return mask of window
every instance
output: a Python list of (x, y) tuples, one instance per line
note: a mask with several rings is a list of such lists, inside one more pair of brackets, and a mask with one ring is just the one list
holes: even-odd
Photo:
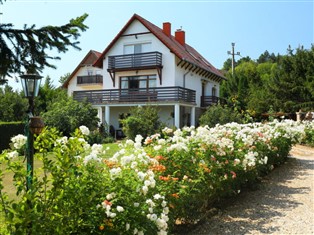
[(148, 43), (132, 44), (124, 45), (124, 54), (133, 54), (149, 52), (151, 51), (151, 44), (150, 42)]
[(147, 89), (150, 88), (156, 87), (156, 75), (146, 75), (142, 76), (135, 76), (121, 77), (120, 80), (120, 89), (130, 89), (147, 88)]
[(212, 96), (216, 96), (216, 87), (212, 87)]

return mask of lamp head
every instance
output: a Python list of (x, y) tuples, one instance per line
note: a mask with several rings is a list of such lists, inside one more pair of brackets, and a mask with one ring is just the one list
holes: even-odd
[(38, 96), (39, 89), (41, 80), (42, 78), (43, 77), (38, 74), (35, 73), (31, 74), (24, 74), (20, 76), (23, 89), (25, 97), (28, 98), (33, 98), (37, 96)]

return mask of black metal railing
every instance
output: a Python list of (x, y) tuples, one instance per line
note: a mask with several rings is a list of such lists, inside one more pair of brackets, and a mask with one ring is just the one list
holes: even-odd
[(225, 104), (225, 100), (220, 98), (216, 96), (201, 96), (201, 107), (207, 107), (209, 106), (219, 104), (217, 103)]
[(115, 70), (132, 69), (150, 67), (161, 67), (162, 65), (162, 54), (159, 52), (148, 52), (146, 53), (130, 54), (113, 56), (109, 56), (108, 66), (108, 70), (110, 71)]
[(103, 76), (101, 75), (87, 75), (85, 76), (77, 76), (77, 83), (78, 85), (85, 84), (102, 84), (103, 82)]
[(165, 87), (153, 88), (123, 89), (94, 90), (84, 91), (73, 91), (73, 98), (78, 101), (83, 101), (85, 100), (93, 104), (118, 103), (136, 103), (159, 102), (184, 102), (188, 103), (195, 104), (195, 91), (189, 89), (176, 86), (177, 87)]

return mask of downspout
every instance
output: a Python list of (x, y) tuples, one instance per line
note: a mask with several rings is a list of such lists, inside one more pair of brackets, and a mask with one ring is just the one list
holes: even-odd
[(186, 79), (186, 75), (191, 71), (186, 72), (183, 76), (183, 88), (185, 88)]

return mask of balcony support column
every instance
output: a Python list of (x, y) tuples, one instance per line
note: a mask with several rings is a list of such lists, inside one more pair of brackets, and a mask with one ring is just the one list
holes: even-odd
[(174, 117), (175, 121), (174, 119), (174, 124), (176, 128), (180, 128), (180, 106), (179, 104), (175, 104), (174, 109)]
[(98, 113), (98, 115), (97, 115), (100, 121), (99, 122), (99, 126), (102, 122), (103, 124), (103, 111), (102, 107), (98, 107), (97, 109)]
[(108, 126), (110, 126), (110, 106), (106, 105), (108, 106), (105, 106), (105, 121)]
[(195, 106), (194, 106), (192, 107), (191, 108), (190, 118), (191, 122), (191, 126), (195, 126)]

